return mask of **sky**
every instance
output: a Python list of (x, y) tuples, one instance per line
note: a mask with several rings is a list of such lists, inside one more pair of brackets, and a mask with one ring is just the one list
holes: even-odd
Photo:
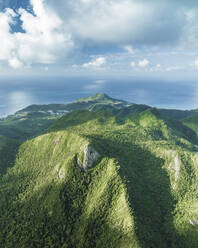
[(1, 37), (0, 56), (0, 75), (21, 74), (31, 75), (36, 73), (47, 74), (74, 74), (111, 74), (144, 76), (169, 78), (173, 77), (192, 78), (198, 75), (198, 2), (191, 0), (118, 0), (15, 0), (0, 0), (0, 33)]
[[(157, 89), (155, 95), (162, 96), (158, 101), (157, 106), (161, 106), (162, 101), (166, 107), (190, 108), (198, 106), (198, 85), (197, 81), (198, 73), (198, 2), (194, 0), (83, 0), (0, 0), (0, 108), (7, 104), (6, 99), (11, 102), (13, 106), (24, 105), (23, 102), (32, 104), (35, 98), (31, 96), (30, 87), (38, 88), (39, 83), (45, 82), (50, 78), (54, 78), (54, 87), (52, 91), (56, 91), (57, 77), (77, 78), (83, 82), (82, 88), (78, 88), (78, 94), (90, 94), (106, 89), (111, 95), (114, 85), (119, 89), (115, 96), (119, 96), (120, 88), (126, 88), (120, 96), (128, 100), (151, 104), (155, 104), (153, 92)], [(180, 98), (180, 105), (175, 105), (175, 100), (170, 103), (176, 95)], [(69, 80), (65, 85), (72, 92), (74, 83), (68, 84)], [(188, 101), (181, 104), (183, 95), (187, 96)], [(172, 94), (171, 98), (167, 96), (165, 101), (163, 94)], [(20, 87), (16, 82), (22, 81)], [(47, 83), (43, 83), (42, 88), (44, 84), (47, 91)], [(112, 84), (113, 80), (120, 83)], [(146, 81), (147, 85), (139, 83)], [(27, 88), (28, 94), (22, 87)], [(139, 93), (134, 94), (137, 88)], [(133, 96), (131, 100), (128, 95)], [(131, 81), (131, 86), (127, 83)], [(191, 104), (188, 99), (192, 99)]]

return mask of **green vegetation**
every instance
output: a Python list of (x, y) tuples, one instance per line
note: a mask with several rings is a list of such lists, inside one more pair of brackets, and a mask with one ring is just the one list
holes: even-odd
[(198, 134), (198, 114), (194, 115), (190, 117), (186, 118), (182, 120), (182, 123), (187, 126), (193, 130)]
[(168, 109), (159, 109), (160, 112), (163, 116), (178, 120), (183, 120), (181, 119), (187, 118), (196, 114), (197, 114), (197, 110), (184, 110)]
[[(58, 104), (36, 105), (31, 105), (17, 112), (13, 115), (11, 115), (6, 118), (0, 120), (0, 135), (2, 135), (12, 139), (16, 139), (19, 141), (23, 141), (34, 137), (40, 134), (50, 126), (58, 119), (69, 112), (76, 110), (87, 110), (95, 112), (97, 111), (104, 110), (112, 111), (121, 119), (125, 116), (129, 114), (134, 115), (134, 116), (141, 112), (150, 108), (149, 106), (145, 105), (130, 103), (125, 101), (112, 98), (102, 92), (97, 94), (86, 98), (81, 98), (76, 101), (72, 103), (64, 104)], [(177, 120), (180, 120), (187, 117), (196, 115), (198, 111), (194, 110), (188, 111), (179, 110), (163, 109), (159, 109), (159, 111), (162, 115), (162, 116)]]
[[(37, 105), (31, 105), (17, 112), (13, 115), (11, 115), (4, 119), (0, 119), (0, 135), (3, 135), (7, 137), (21, 141), (27, 140), (40, 134), (60, 117), (64, 115), (69, 112), (76, 110), (84, 110), (97, 111), (103, 109), (114, 109), (112, 110), (123, 108), (129, 104), (125, 101), (113, 99), (102, 92), (91, 97), (78, 99), (78, 100), (72, 103), (64, 104), (59, 104)], [(133, 105), (132, 103), (128, 105)]]
[[(64, 116), (52, 116), (53, 124), (37, 136), (24, 142), (18, 148), (18, 143), (2, 136), (0, 140), (0, 231), (0, 247), (10, 248), (17, 247), (24, 248), (28, 247), (87, 248), (103, 247), (122, 248), (197, 248), (198, 240), (198, 183), (197, 179), (198, 173), (198, 138), (194, 127), (186, 123), (197, 123), (197, 119), (186, 119), (182, 122), (165, 117), (159, 110), (143, 105), (133, 105), (120, 108), (115, 108), (107, 104), (105, 108), (101, 107), (107, 96), (100, 94), (90, 98), (86, 102), (95, 101), (98, 96), (101, 102), (98, 112), (92, 104), (94, 111), (82, 110), (75, 110)], [(3, 160), (7, 150), (8, 156)], [(87, 160), (90, 166), (86, 167)], [(43, 118), (42, 115), (35, 118)]]
[(56, 116), (46, 115), (41, 113), (35, 112), (32, 112), (24, 114), (9, 116), (5, 119), (1, 121), (0, 122), (0, 135), (6, 136), (6, 137), (20, 141), (26, 140), (40, 134), (47, 128), (56, 120), (61, 116)]
[(0, 177), (6, 172), (8, 168), (14, 164), (15, 156), (17, 154), (18, 146), (19, 148), (19, 143), (16, 141), (11, 139), (5, 138), (7, 137), (0, 136)]

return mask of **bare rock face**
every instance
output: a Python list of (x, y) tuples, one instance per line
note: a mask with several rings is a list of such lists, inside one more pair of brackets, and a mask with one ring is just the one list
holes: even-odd
[(56, 139), (55, 144), (56, 145), (60, 144), (60, 139)]
[(174, 191), (175, 190), (177, 189), (177, 185), (180, 175), (180, 174), (182, 167), (182, 163), (181, 159), (180, 159), (178, 154), (173, 151), (166, 151), (166, 155), (169, 156), (171, 156), (171, 161), (168, 167), (168, 170), (172, 170), (174, 173), (174, 183), (172, 187)]
[(59, 170), (57, 168), (58, 179), (61, 180), (65, 179), (65, 170), (63, 168)]
[(99, 157), (100, 156), (98, 152), (89, 145), (85, 145), (84, 150), (84, 157), (83, 164), (82, 166), (84, 170), (88, 170), (87, 169), (92, 167), (94, 163)]
[(198, 225), (198, 219), (190, 219), (189, 222), (191, 225)]
[(173, 186), (173, 189), (176, 190), (177, 186), (177, 182), (179, 179), (181, 167), (182, 165), (178, 155), (177, 155), (174, 160), (174, 164), (175, 178), (175, 182)]

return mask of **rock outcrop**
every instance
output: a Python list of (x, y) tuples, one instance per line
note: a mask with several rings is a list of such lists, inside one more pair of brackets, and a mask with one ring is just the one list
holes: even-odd
[(85, 145), (84, 150), (84, 157), (82, 166), (84, 170), (88, 170), (87, 169), (92, 167), (94, 163), (99, 157), (100, 156), (98, 152), (93, 148), (89, 145)]

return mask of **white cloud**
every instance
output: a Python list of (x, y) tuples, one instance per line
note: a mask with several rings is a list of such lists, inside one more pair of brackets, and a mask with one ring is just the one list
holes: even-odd
[(43, 68), (45, 70), (43, 71), (47, 71), (45, 72), (49, 71), (49, 66), (48, 68), (47, 66)]
[[(142, 0), (59, 0), (58, 5), (56, 0), (30, 0), (33, 8), (33, 14), (22, 8), (16, 11), (8, 9), (4, 12), (0, 12), (0, 33), (1, 37), (0, 54), (0, 62), (3, 66), (8, 65), (15, 69), (31, 67), (34, 65), (43, 64), (37, 67), (43, 69), (47, 64), (60, 63), (70, 64), (74, 70), (82, 70), (82, 68), (97, 69), (103, 68), (107, 63), (106, 58), (108, 58), (108, 69), (129, 69), (129, 64), (136, 70), (142, 71), (141, 68), (156, 70), (160, 71), (165, 70), (170, 66), (169, 61), (162, 62), (164, 69), (154, 66), (162, 61), (162, 54), (157, 61), (154, 57), (156, 49), (164, 48), (164, 44), (169, 45), (177, 51), (178, 47), (181, 49), (198, 47), (198, 7), (187, 2), (193, 1), (170, 1)], [(10, 29), (14, 23), (16, 15), (21, 20), (23, 29), (26, 33), (12, 33)], [(86, 52), (90, 47), (93, 54), (101, 54), (99, 58), (95, 58), (82, 65), (82, 60), (89, 56)], [(65, 62), (72, 48), (75, 48), (76, 54), (72, 54), (69, 61)], [(117, 60), (110, 59), (117, 53), (118, 52)], [(135, 61), (130, 62), (132, 56)], [(153, 56), (148, 55), (148, 50)], [(121, 57), (121, 50), (122, 49), (123, 57)], [(153, 61), (151, 66), (149, 60)], [(166, 53), (166, 48), (162, 51)], [(103, 55), (100, 51), (104, 51)], [(64, 65), (60, 68), (65, 68)], [(180, 64), (176, 62), (173, 64)]]
[(20, 62), (22, 61), (20, 61), (15, 57), (13, 58), (12, 58), (8, 61), (10, 66), (14, 69), (18, 69), (22, 68), (23, 64)]
[(135, 54), (136, 52), (133, 48), (132, 46), (128, 45), (127, 45), (122, 48), (130, 54)]
[(194, 64), (197, 68), (198, 66), (198, 60), (197, 58), (194, 62)]
[[(57, 10), (68, 25), (68, 27), (76, 38), (88, 42), (104, 43), (104, 42), (120, 44), (151, 44), (171, 43), (179, 41), (181, 32), (182, 32), (185, 20), (185, 16), (182, 8), (174, 8), (168, 0), (168, 2), (154, 1), (126, 0), (79, 0), (71, 1), (59, 0), (59, 4), (54, 0), (50, 0), (50, 4)], [(68, 10), (66, 15), (64, 10)]]
[(171, 72), (172, 71), (176, 71), (184, 69), (183, 67), (179, 66), (171, 66), (167, 68), (166, 67), (166, 71)]
[(141, 60), (138, 62), (139, 67), (145, 67), (149, 66), (150, 62), (149, 60), (145, 59)]
[(96, 58), (97, 59), (91, 61), (87, 63), (84, 63), (82, 66), (82, 67), (87, 68), (96, 68), (94, 69), (100, 68), (106, 64), (106, 58), (104, 57), (100, 57)]
[(196, 9), (185, 9), (184, 13), (186, 22), (185, 22), (183, 34), (181, 38), (181, 48), (198, 48), (198, 8), (194, 8)]
[(192, 0), (189, 1), (179, 0), (174, 1), (170, 0), (163, 1), (151, 0), (70, 0), (59, 0), (59, 5), (56, 0), (48, 0), (50, 5), (61, 15), (68, 29), (78, 41), (87, 43), (88, 42), (93, 42), (97, 44), (103, 44), (104, 42), (117, 44), (123, 46), (130, 46), (127, 44), (131, 44), (136, 47), (136, 45), (155, 45), (160, 46), (166, 44), (176, 48), (183, 46), (189, 48), (198, 46), (198, 5), (196, 1)]
[(106, 80), (96, 80), (91, 83), (92, 84), (85, 85), (83, 89), (86, 90), (98, 90), (96, 91), (102, 90), (107, 82)]
[(12, 11), (8, 9), (7, 10), (5, 13), (1, 13), (0, 11), (0, 29), (1, 37), (0, 54), (0, 60), (6, 60), (10, 58), (11, 53), (15, 46), (13, 37), (10, 33), (10, 24), (13, 24), (13, 20)]
[[(17, 14), (15, 13), (11, 9), (7, 9), (6, 12), (0, 12), (0, 27), (1, 37), (0, 56), (0, 60), (4, 61), (8, 61), (8, 64), (15, 69), (20, 68), (23, 64), (25, 65), (35, 63), (47, 64), (54, 63), (61, 57), (65, 55), (72, 46), (71, 35), (65, 32), (63, 23), (56, 13), (46, 5), (44, 0), (30, 0), (34, 11), (34, 15), (30, 13), (23, 9), (19, 9)], [(22, 27), (25, 32), (23, 33), (19, 32), (11, 33), (10, 30), (10, 24), (14, 24), (14, 17), (18, 15), (22, 23)]]
[(136, 67), (136, 64), (133, 60), (130, 64), (131, 67)]

